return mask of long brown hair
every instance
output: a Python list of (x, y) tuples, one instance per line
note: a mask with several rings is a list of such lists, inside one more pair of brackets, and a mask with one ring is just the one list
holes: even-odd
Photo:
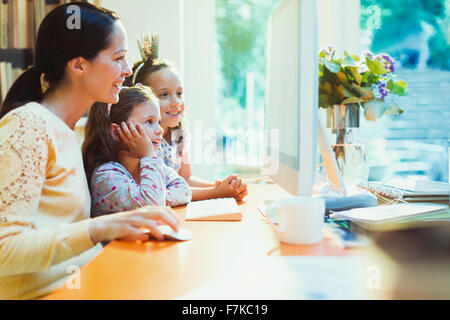
[(113, 138), (110, 128), (113, 123), (120, 125), (120, 123), (127, 121), (135, 106), (146, 101), (153, 101), (157, 104), (157, 100), (150, 87), (141, 85), (122, 89), (119, 94), (119, 102), (108, 107), (108, 105), (103, 103), (96, 103), (91, 106), (85, 128), (85, 138), (82, 147), (83, 160), (85, 171), (89, 186), (92, 174), (97, 167), (102, 164), (111, 161), (118, 162), (118, 158), (120, 149), (120, 143)]

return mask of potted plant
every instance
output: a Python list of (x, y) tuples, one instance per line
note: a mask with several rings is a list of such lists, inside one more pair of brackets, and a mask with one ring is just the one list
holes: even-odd
[(366, 149), (359, 139), (360, 114), (361, 110), (368, 120), (375, 121), (385, 114), (399, 115), (403, 112), (398, 101), (398, 97), (407, 94), (407, 85), (405, 81), (398, 79), (394, 73), (395, 69), (395, 61), (388, 55), (383, 53), (376, 55), (370, 52), (366, 51), (359, 56), (355, 54), (351, 55), (344, 51), (344, 57), (335, 58), (335, 50), (331, 45), (319, 51), (319, 107), (326, 109), (326, 122), (331, 131), (330, 136), (340, 171), (346, 184), (355, 185), (362, 180), (367, 180), (368, 174)]

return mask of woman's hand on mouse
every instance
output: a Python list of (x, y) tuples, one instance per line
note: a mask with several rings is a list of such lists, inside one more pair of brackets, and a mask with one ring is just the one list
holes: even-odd
[(140, 230), (144, 228), (147, 229), (159, 240), (163, 240), (163, 234), (159, 231), (158, 224), (167, 224), (177, 233), (180, 227), (180, 220), (170, 207), (161, 207), (147, 206), (132, 210), (105, 215), (91, 219), (89, 227), (89, 235), (93, 243), (116, 240), (116, 239), (137, 240), (144, 241), (148, 239), (148, 235)]

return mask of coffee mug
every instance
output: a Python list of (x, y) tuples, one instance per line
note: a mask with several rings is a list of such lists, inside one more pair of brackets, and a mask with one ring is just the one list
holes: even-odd
[[(271, 203), (267, 205), (267, 216), (277, 232), (278, 238), (283, 242), (293, 244), (312, 244), (321, 243), (323, 236), (322, 229), (323, 229), (325, 209), (325, 201), (321, 198), (297, 196), (289, 198), (281, 199), (276, 202)], [(276, 225), (271, 217), (277, 217), (278, 225)]]

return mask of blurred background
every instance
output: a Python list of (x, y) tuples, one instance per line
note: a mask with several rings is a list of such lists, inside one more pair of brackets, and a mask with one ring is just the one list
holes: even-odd
[[(186, 115), (192, 137), (191, 160), (195, 175), (210, 179), (220, 178), (234, 171), (244, 176), (257, 176), (264, 161), (265, 85), (267, 24), (268, 18), (282, 0), (97, 0), (92, 2), (118, 12), (128, 33), (128, 61), (131, 66), (139, 59), (136, 38), (144, 33), (158, 32), (160, 36), (160, 56), (170, 60), (177, 66), (184, 80)], [(450, 85), (450, 0), (318, 0), (319, 18), (319, 47), (333, 45), (336, 49), (336, 55), (341, 56), (344, 50), (352, 54), (359, 54), (366, 49), (376, 53), (386, 52), (396, 59), (396, 74), (408, 83), (409, 94), (399, 100), (404, 113), (395, 117), (385, 115), (374, 123), (362, 120), (361, 133), (367, 147), (370, 180), (385, 180), (400, 177), (425, 177), (432, 180), (449, 181)], [(61, 1), (25, 0), (50, 6)], [(24, 0), (10, 0), (11, 3)]]

